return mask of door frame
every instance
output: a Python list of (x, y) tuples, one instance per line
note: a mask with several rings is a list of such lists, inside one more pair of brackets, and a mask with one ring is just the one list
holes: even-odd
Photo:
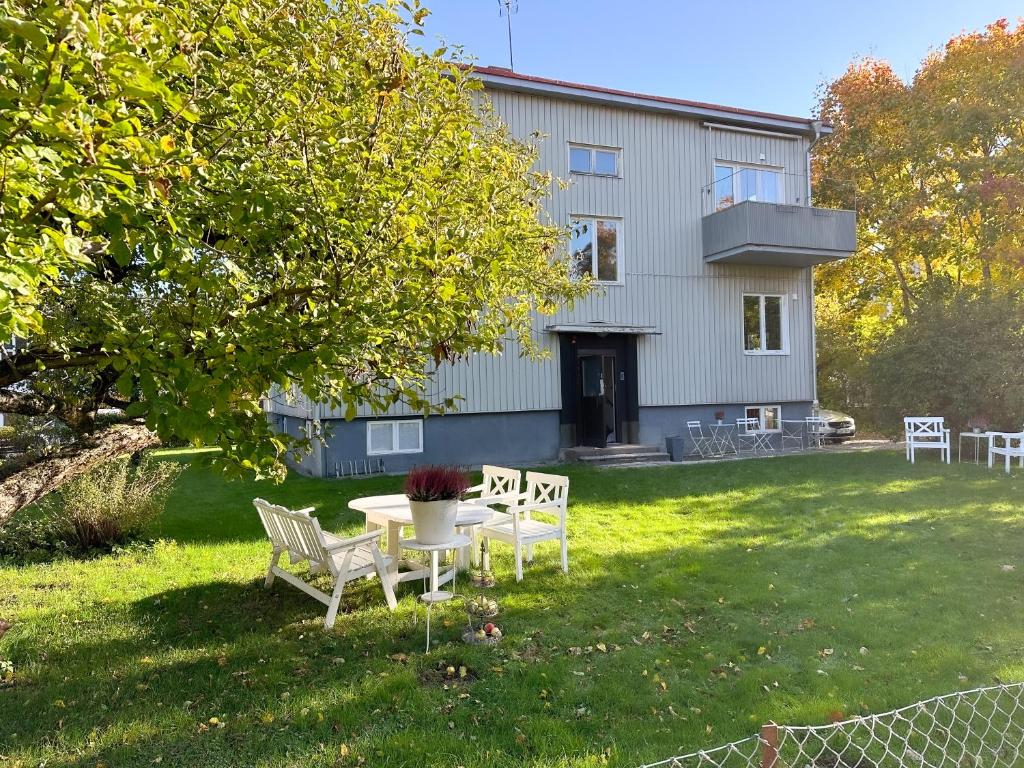
[(579, 446), (580, 390), (580, 357), (587, 354), (614, 354), (619, 375), (616, 390), (616, 436), (619, 443), (636, 443), (639, 437), (638, 356), (638, 337), (634, 334), (559, 333), (560, 386), (561, 390), (560, 429), (560, 442), (563, 449)]

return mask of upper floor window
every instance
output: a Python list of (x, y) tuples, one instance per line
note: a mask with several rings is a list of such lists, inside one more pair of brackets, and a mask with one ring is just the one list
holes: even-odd
[(621, 221), (616, 219), (575, 217), (572, 221), (570, 251), (576, 273), (580, 275), (587, 274), (593, 275), (600, 282), (616, 283), (621, 281), (620, 250), (619, 243), (620, 239)]
[(786, 354), (788, 350), (788, 338), (786, 316), (787, 312), (785, 298), (780, 295), (746, 294), (743, 297), (743, 328), (744, 350), (746, 354)]
[(619, 176), (620, 149), (577, 145), (569, 145), (569, 168), (571, 173), (607, 176)]
[(375, 455), (399, 453), (419, 453), (423, 451), (423, 420), (413, 420), (387, 421), (367, 421), (367, 455)]
[(783, 201), (782, 170), (769, 168), (745, 166), (716, 162), (714, 170), (713, 204), (716, 211), (747, 200), (778, 203)]

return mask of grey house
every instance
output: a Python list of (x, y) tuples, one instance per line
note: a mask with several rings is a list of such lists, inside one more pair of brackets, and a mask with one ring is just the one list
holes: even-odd
[(854, 212), (812, 208), (808, 168), (812, 143), (830, 129), (813, 120), (632, 93), (523, 75), (499, 68), (477, 69), (496, 110), (517, 136), (544, 133), (538, 165), (573, 183), (548, 201), (553, 220), (573, 225), (572, 249), (579, 269), (592, 273), (603, 287), (570, 310), (536, 320), (534, 334), (551, 355), (539, 362), (520, 358), (514, 347), (498, 358), (484, 355), (439, 369), (433, 379), (438, 397), (462, 395), (458, 413), (427, 418), (399, 409), (382, 417), (366, 413), (350, 423), (327, 406), (278, 396), (267, 400), (271, 417), (282, 430), (325, 435), (299, 469), (318, 476), (345, 472), (349, 461), (380, 463), (389, 471), (401, 471), (417, 463), (500, 464), (525, 465), (554, 461), (576, 446), (645, 445), (664, 447), (664, 437), (683, 432), (685, 420), (757, 416), (768, 430), (809, 414), (816, 398), (813, 265), (847, 257), (855, 248)]

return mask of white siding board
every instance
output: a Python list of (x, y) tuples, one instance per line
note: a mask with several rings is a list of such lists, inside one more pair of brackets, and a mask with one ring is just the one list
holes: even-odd
[[(574, 213), (621, 217), (625, 285), (609, 287), (534, 323), (536, 337), (550, 356), (539, 362), (520, 357), (517, 344), (510, 343), (502, 356), (479, 355), (439, 367), (429, 391), (436, 400), (462, 394), (459, 413), (558, 409), (561, 405), (557, 340), (542, 330), (550, 324), (598, 321), (655, 326), (662, 334), (640, 338), (638, 345), (638, 383), (640, 406), (779, 402), (813, 399), (813, 363), (807, 270), (706, 264), (701, 255), (702, 188), (711, 181), (713, 159), (782, 166), (788, 175), (784, 177), (788, 201), (803, 200), (806, 141), (707, 128), (699, 120), (495, 90), (489, 94), (495, 110), (514, 134), (528, 140), (534, 130), (548, 135), (540, 141), (538, 166), (572, 182), (568, 190), (554, 190), (546, 208), (554, 224), (565, 226)], [(781, 357), (743, 355), (741, 337), (743, 292), (796, 293), (798, 300), (789, 299), (790, 353)], [(622, 148), (622, 179), (569, 175), (567, 143), (571, 141)], [(388, 413), (409, 416), (409, 409), (401, 405)]]

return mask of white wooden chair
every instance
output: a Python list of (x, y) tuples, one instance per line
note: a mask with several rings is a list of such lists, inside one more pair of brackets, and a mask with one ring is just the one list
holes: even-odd
[(994, 456), (999, 455), (1003, 456), (1005, 460), (1005, 472), (1010, 474), (1013, 458), (1019, 458), (1019, 466), (1024, 470), (1024, 432), (1015, 433), (989, 432), (988, 465), (989, 469), (993, 467)]
[(707, 458), (713, 454), (713, 438), (704, 434), (702, 425), (699, 420), (691, 420), (686, 422), (689, 438), (693, 448), (693, 452), (697, 453), (701, 458)]
[[(392, 558), (381, 553), (377, 541), (384, 531), (378, 530), (346, 539), (322, 531), (317, 518), (310, 516), (314, 508), (292, 511), (258, 498), (253, 500), (267, 534), (274, 546), (264, 585), (269, 588), (277, 576), (328, 606), (324, 627), (329, 629), (334, 625), (345, 583), (376, 573), (380, 580), (389, 609), (394, 610), (397, 605), (391, 575), (387, 570)], [(330, 595), (315, 588), (297, 576), (279, 567), (278, 563), (282, 554), (286, 554), (290, 565), (308, 561), (309, 574), (328, 573), (333, 577), (334, 589)]]
[(940, 457), (948, 464), (951, 460), (951, 448), (950, 429), (944, 427), (944, 417), (905, 417), (906, 457), (911, 463), (915, 463), (915, 451), (923, 449), (935, 449), (940, 451)]
[(520, 496), (521, 474), (519, 470), (490, 465), (482, 465), (482, 482), (467, 489), (467, 493), (476, 493), (480, 496), (466, 499), (485, 505), (496, 504), (505, 505), (516, 502)]
[[(484, 568), (489, 570), (490, 539), (494, 539), (512, 545), (514, 549), (516, 580), (523, 581), (523, 549), (526, 548), (526, 560), (532, 563), (533, 545), (550, 540), (559, 540), (561, 545), (561, 563), (563, 572), (568, 572), (567, 540), (567, 503), (569, 483), (569, 477), (533, 472), (526, 472), (527, 489), (518, 502), (507, 506), (505, 511), (496, 513), (494, 517), (482, 526), (480, 532), (484, 542)], [(554, 522), (534, 519), (534, 512), (554, 517)]]
[[(482, 465), (482, 482), (467, 489), (467, 493), (475, 493), (479, 496), (465, 498), (467, 500), (487, 506), (497, 505), (506, 506), (516, 503), (520, 498), (521, 474), (519, 470), (491, 465)], [(469, 561), (475, 568), (479, 563), (479, 547), (480, 539), (478, 526), (470, 526), (466, 528), (460, 528), (459, 532), (470, 536), (472, 540)], [(463, 558), (463, 568), (465, 561), (465, 554), (460, 549), (459, 556)]]

